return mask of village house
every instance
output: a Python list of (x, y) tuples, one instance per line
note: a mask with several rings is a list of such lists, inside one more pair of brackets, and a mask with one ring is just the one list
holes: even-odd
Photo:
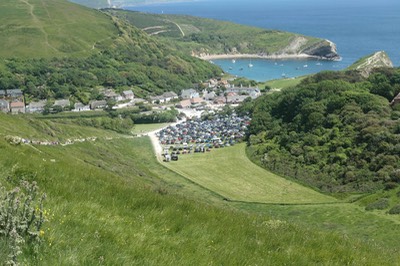
[(214, 100), (215, 97), (217, 97), (217, 95), (214, 91), (208, 92), (206, 91), (208, 90), (204, 90), (203, 93), (203, 99), (208, 101), (212, 100), (210, 101)]
[(106, 108), (107, 104), (108, 103), (104, 100), (100, 100), (98, 101), (90, 101), (89, 103), (91, 111), (92, 110), (98, 109), (102, 109)]
[(133, 100), (134, 98), (134, 92), (133, 94), (132, 90), (126, 90), (122, 92), (122, 97), (127, 100)]
[(124, 100), (123, 96), (120, 96), (122, 95), (116, 93), (113, 89), (108, 89), (104, 91), (104, 94), (103, 92), (105, 98), (108, 99), (114, 100), (118, 102), (119, 101), (120, 101)]
[(227, 103), (232, 104), (238, 104), (243, 102), (246, 98), (251, 97), (247, 95), (235, 95), (233, 96), (227, 96)]
[(186, 90), (182, 90), (181, 94), (181, 98), (184, 99), (188, 99), (195, 98), (199, 97), (199, 94), (196, 90), (192, 89), (188, 89)]
[(222, 80), (218, 82), (218, 86), (225, 87), (226, 88), (230, 88), (231, 87), (230, 83), (226, 80)]
[(25, 113), (25, 106), (24, 102), (18, 101), (14, 101), (16, 102), (11, 102), (10, 107), (11, 113), (14, 114)]
[(9, 97), (13, 99), (19, 98), (23, 96), (23, 94), (22, 90), (18, 89), (9, 89), (11, 90), (7, 90), (6, 93), (7, 97)]
[(179, 98), (177, 94), (174, 92), (171, 91), (169, 92), (162, 93), (164, 94), (162, 95), (165, 99), (167, 103), (168, 102), (172, 100), (177, 99)]
[(82, 104), (84, 103), (78, 102), (74, 104), (74, 109), (71, 111), (77, 112), (86, 111), (90, 111), (90, 107), (91, 106), (87, 105)]
[(253, 99), (254, 99), (260, 96), (261, 94), (260, 90), (256, 87), (244, 87), (240, 86), (242, 87), (232, 87), (227, 89), (226, 92), (227, 93), (234, 93), (237, 95), (248, 95)]
[(172, 92), (166, 92), (159, 96), (150, 97), (150, 102), (153, 104), (158, 103), (166, 103), (172, 101), (170, 100), (178, 99), (178, 95), (176, 93)]
[(47, 101), (46, 100), (42, 100), (42, 101), (35, 102), (31, 102), (26, 108), (26, 112), (29, 113), (40, 113), (44, 111), (45, 107)]
[(1, 112), (8, 113), (10, 110), (9, 102), (5, 100), (1, 99), (0, 100), (0, 110)]
[(4, 90), (0, 90), (0, 99), (3, 98), (5, 98), (6, 94), (6, 91)]
[(191, 103), (190, 99), (188, 99), (184, 100), (180, 101), (180, 103), (176, 106), (179, 108), (187, 108), (191, 107)]
[(219, 96), (215, 98), (213, 102), (214, 102), (214, 104), (222, 105), (226, 103), (226, 98), (223, 96)]
[(392, 106), (392, 107), (400, 103), (400, 93), (390, 102), (390, 106)]

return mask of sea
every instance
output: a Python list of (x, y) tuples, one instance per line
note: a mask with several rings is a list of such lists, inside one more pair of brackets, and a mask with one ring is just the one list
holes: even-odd
[(300, 60), (272, 60), (260, 59), (212, 60), (212, 62), (220, 66), (224, 71), (233, 75), (244, 77), (258, 81), (263, 81), (284, 78), (290, 78), (315, 73), (324, 70), (339, 70), (344, 69), (359, 59), (375, 52), (383, 50), (387, 52), (395, 66), (400, 66), (400, 0), (259, 0), (195, 0), (191, 1), (147, 4), (125, 7), (123, 9), (160, 14), (182, 14), (227, 21), (269, 29), (274, 29), (298, 33), (330, 40), (337, 45), (338, 53), (342, 57), (342, 61)]

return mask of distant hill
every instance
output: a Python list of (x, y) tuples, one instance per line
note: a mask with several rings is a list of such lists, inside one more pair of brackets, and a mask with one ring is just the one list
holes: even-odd
[(368, 77), (374, 68), (387, 67), (393, 67), (393, 64), (387, 53), (383, 51), (378, 51), (380, 52), (377, 52), (362, 58), (357, 61), (349, 67), (348, 66), (348, 70), (356, 70), (360, 72), (364, 77)]
[(76, 56), (87, 55), (91, 53), (101, 45), (109, 45), (114, 38), (118, 37), (118, 29), (113, 23), (110, 17), (98, 11), (67, 2), (66, 0), (31, 0), (27, 1), (1, 0), (0, 5), (0, 57), (5, 57), (16, 56), (22, 58), (43, 57), (48, 58), (56, 56), (62, 56), (71, 55)]
[(330, 41), (282, 31), (265, 29), (241, 25), (233, 23), (195, 17), (178, 15), (157, 15), (130, 11), (110, 9), (108, 12), (113, 15), (127, 20), (132, 24), (148, 33), (150, 35), (159, 37), (169, 42), (173, 41), (182, 50), (195, 56), (204, 57), (208, 55), (229, 55), (248, 54), (266, 56), (297, 56), (302, 54), (327, 59), (338, 59), (339, 55), (337, 54), (335, 45)]
[(83, 5), (88, 7), (97, 8), (119, 7), (126, 6), (130, 6), (138, 4), (142, 4), (146, 3), (147, 4), (159, 2), (171, 2), (175, 0), (69, 0), (69, 1)]
[(0, 58), (8, 59), (0, 61), (0, 89), (11, 89), (18, 88), (24, 90), (29, 99), (41, 99), (75, 97), (81, 101), (87, 102), (93, 88), (99, 87), (111, 87), (120, 91), (128, 88), (133, 89), (137, 97), (145, 97), (150, 94), (160, 94), (165, 91), (173, 91), (177, 92), (209, 78), (219, 76), (222, 71), (219, 67), (176, 50), (171, 45), (161, 42), (135, 27), (118, 18), (113, 17), (98, 10), (91, 9), (63, 0), (31, 0), (17, 4), (10, 0), (5, 0), (0, 3), (0, 20), (2, 24), (0, 28)]

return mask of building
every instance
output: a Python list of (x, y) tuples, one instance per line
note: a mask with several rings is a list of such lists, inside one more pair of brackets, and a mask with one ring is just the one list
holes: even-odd
[(180, 101), (180, 103), (176, 106), (179, 108), (187, 108), (191, 107), (191, 103), (190, 99), (188, 99), (184, 100)]
[(10, 110), (10, 106), (8, 101), (1, 99), (0, 100), (0, 112), (8, 113)]
[[(232, 87), (234, 88), (230, 88), (225, 91), (229, 96), (230, 94), (228, 93), (233, 93), (237, 95), (248, 95), (253, 99), (254, 99), (260, 96), (261, 94), (260, 90), (256, 87), (247, 87), (249, 88), (243, 87)], [(233, 94), (232, 95), (233, 97)]]
[(158, 103), (166, 103), (174, 99), (178, 99), (178, 95), (176, 93), (172, 92), (166, 92), (159, 96), (150, 97), (150, 102), (153, 104)]
[(133, 94), (132, 90), (126, 90), (122, 92), (122, 97), (127, 100), (133, 100), (134, 98), (134, 92)]
[(0, 90), (0, 99), (3, 98), (5, 98), (6, 94), (6, 91), (4, 90)]
[(203, 99), (206, 100), (213, 100), (216, 96), (217, 98), (217, 94), (213, 91), (209, 92), (206, 91), (208, 90), (204, 90), (203, 93)]
[(177, 94), (174, 92), (171, 91), (169, 92), (162, 93), (164, 94), (162, 95), (164, 98), (166, 102), (168, 102), (172, 100), (177, 99), (179, 98)]
[(106, 108), (107, 104), (108, 103), (104, 100), (100, 100), (98, 101), (90, 101), (89, 103), (91, 111), (92, 110), (98, 109), (102, 109)]
[(10, 107), (11, 113), (14, 114), (25, 113), (25, 106), (24, 102), (18, 101), (14, 101), (16, 102), (11, 102)]
[(192, 89), (188, 89), (186, 90), (182, 90), (181, 94), (181, 98), (184, 99), (188, 99), (195, 98), (199, 97), (199, 94), (196, 90)]
[(89, 105), (85, 105), (82, 103), (78, 102), (74, 104), (74, 109), (71, 111), (78, 112), (85, 111), (89, 111), (91, 110)]
[(251, 96), (247, 95), (235, 95), (233, 96), (227, 96), (227, 103), (232, 104), (236, 104), (241, 103), (247, 98)]
[(29, 113), (40, 113), (44, 111), (47, 101), (43, 100), (44, 101), (32, 102), (26, 107), (26, 112)]
[(7, 97), (13, 98), (13, 99), (22, 97), (23, 95), (23, 94), (22, 90), (18, 89), (9, 89), (11, 90), (7, 90), (6, 93)]
[(118, 102), (119, 101), (125, 100), (124, 99), (124, 97), (122, 95), (118, 94), (113, 90), (111, 89), (107, 89), (109, 90), (105, 90), (104, 93), (105, 98), (114, 100)]

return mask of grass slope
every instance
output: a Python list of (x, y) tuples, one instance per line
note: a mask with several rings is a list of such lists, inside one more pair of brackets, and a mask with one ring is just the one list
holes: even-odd
[[(217, 199), (207, 192), (182, 181), (180, 185), (174, 182), (164, 183), (162, 179), (179, 181), (180, 177), (157, 163), (147, 138), (127, 139), (118, 138), (110, 140), (100, 139), (94, 142), (86, 142), (68, 146), (39, 146), (35, 149), (27, 145), (11, 146), (0, 137), (0, 181), (11, 188), (22, 179), (35, 180), (47, 195), (46, 209), (51, 213), (45, 227), (44, 242), (36, 259), (26, 249), (20, 261), (22, 264), (59, 265), (125, 264), (134, 265), (214, 265), (314, 265), (318, 264), (333, 265), (355, 264), (372, 265), (394, 265), (399, 257), (388, 248), (380, 248), (330, 233), (321, 233), (272, 218), (268, 215), (246, 213), (230, 208), (227, 203)], [(20, 117), (7, 129), (15, 134), (29, 134), (30, 120)], [(90, 136), (93, 132), (89, 128), (81, 127), (81, 136)], [(12, 121), (15, 117), (0, 115), (0, 121)], [(4, 249), (0, 249), (0, 258), (4, 258)], [(59, 125), (53, 124), (53, 130), (57, 129)], [(4, 241), (0, 240), (0, 246), (5, 246)]]
[(246, 156), (244, 143), (232, 147), (221, 149), (214, 149), (212, 152), (204, 154), (193, 154), (180, 156), (179, 161), (171, 162), (165, 166), (188, 178), (194, 182), (221, 195), (229, 200), (236, 201), (268, 203), (287, 204), (324, 203), (331, 203), (337, 201), (333, 198), (321, 194), (313, 190), (289, 181), (263, 169), (252, 163)]
[(22, 58), (41, 57), (48, 57), (70, 55), (78, 56), (90, 54), (96, 45), (110, 43), (111, 39), (118, 37), (118, 31), (108, 16), (98, 11), (90, 9), (62, 0), (2, 0), (0, 3), (0, 40), (0, 57), (4, 57), (17, 56)]

